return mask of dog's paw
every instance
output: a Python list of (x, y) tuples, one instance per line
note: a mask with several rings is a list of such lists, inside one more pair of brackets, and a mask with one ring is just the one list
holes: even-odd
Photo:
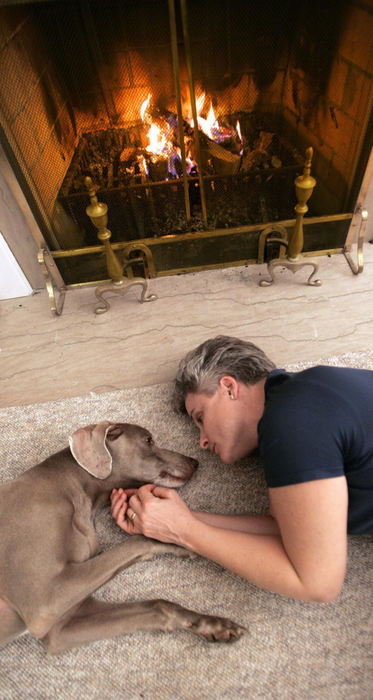
[(234, 622), (227, 618), (216, 617), (216, 616), (201, 615), (198, 619), (189, 624), (191, 631), (203, 637), (208, 641), (213, 642), (231, 642), (235, 641), (248, 631), (246, 628)]

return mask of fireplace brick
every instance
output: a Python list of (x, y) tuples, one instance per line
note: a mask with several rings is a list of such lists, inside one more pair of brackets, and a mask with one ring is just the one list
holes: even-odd
[(35, 162), (40, 152), (40, 148), (35, 139), (35, 129), (33, 126), (33, 120), (26, 107), (16, 118), (13, 123), (13, 132), (18, 144), (21, 146), (23, 143), (27, 144), (27, 150), (30, 166)]
[(371, 73), (373, 69), (373, 53), (372, 16), (372, 12), (355, 6), (352, 6), (348, 9), (344, 25), (341, 32), (339, 46), (340, 44), (340, 52), (343, 56), (354, 64)]
[[(39, 191), (43, 198), (48, 213), (51, 217), (53, 210), (53, 206), (59, 190), (61, 180), (64, 176), (67, 169), (68, 164), (66, 160), (63, 156), (63, 152), (55, 134), (56, 133), (52, 133), (51, 137), (48, 141), (44, 149), (41, 153), (37, 161), (32, 169), (31, 173), (35, 181), (39, 183)], [(44, 176), (47, 172), (48, 177)]]
[(147, 63), (144, 58), (139, 51), (130, 50), (128, 54), (130, 62), (131, 80), (131, 85), (134, 85), (138, 87), (150, 87), (149, 80), (149, 72)]
[(349, 64), (342, 57), (338, 56), (334, 61), (331, 72), (327, 89), (327, 96), (331, 102), (340, 107), (342, 107), (344, 98), (345, 87), (348, 73)]
[(127, 88), (131, 86), (132, 82), (132, 78), (129, 57), (127, 52), (117, 52), (114, 56), (111, 64), (105, 72), (107, 74), (103, 76), (106, 81), (108, 86), (114, 88)]
[[(0, 55), (3, 80), (0, 81), (0, 97), (2, 109), (8, 120), (12, 121), (23, 110), (27, 96), (29, 92), (29, 88), (25, 82), (23, 76), (23, 56), (21, 55), (19, 41), (16, 46), (11, 42), (3, 48)], [(13, 74), (19, 74), (19, 80), (13, 81)], [(12, 81), (11, 86), (8, 81)]]
[(131, 87), (121, 89), (113, 90), (113, 95), (117, 111), (121, 115), (120, 122), (121, 124), (136, 123), (139, 121), (139, 112), (142, 102), (148, 98), (149, 87)]

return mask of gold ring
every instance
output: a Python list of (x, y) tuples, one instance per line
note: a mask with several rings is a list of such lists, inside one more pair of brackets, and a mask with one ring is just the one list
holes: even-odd
[(134, 512), (132, 512), (130, 516), (129, 516), (132, 521), (134, 521), (135, 517), (136, 517), (136, 513)]

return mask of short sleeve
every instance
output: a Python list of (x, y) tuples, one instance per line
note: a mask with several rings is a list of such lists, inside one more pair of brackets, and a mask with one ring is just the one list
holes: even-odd
[(281, 385), (280, 389), (269, 401), (259, 425), (259, 448), (268, 487), (282, 486), (320, 479), (340, 476), (344, 474), (342, 442), (340, 431), (340, 413), (333, 396), (327, 395), (315, 386), (290, 381)]

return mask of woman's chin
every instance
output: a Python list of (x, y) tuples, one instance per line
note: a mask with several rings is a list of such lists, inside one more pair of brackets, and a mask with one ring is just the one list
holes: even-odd
[(234, 455), (226, 452), (222, 452), (220, 455), (220, 453), (216, 453), (221, 461), (225, 464), (233, 464), (237, 459)]
[(231, 451), (224, 451), (217, 453), (221, 461), (225, 464), (233, 464), (244, 458), (248, 456), (248, 452), (245, 450), (240, 451), (232, 449)]

